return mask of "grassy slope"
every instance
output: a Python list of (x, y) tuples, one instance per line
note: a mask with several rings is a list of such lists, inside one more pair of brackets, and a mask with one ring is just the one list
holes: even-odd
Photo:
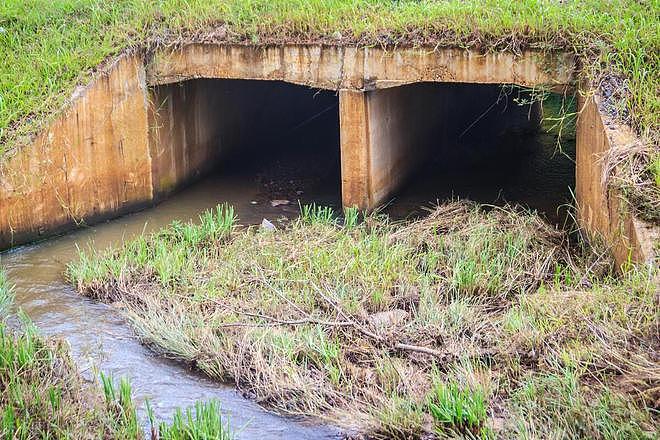
[[(35, 327), (28, 323), (23, 334), (19, 335), (13, 333), (5, 326), (4, 319), (13, 300), (12, 290), (5, 273), (0, 266), (0, 438), (23, 440), (50, 438), (73, 439), (136, 439), (144, 437), (132, 400), (130, 385), (123, 379), (117, 387), (110, 378), (102, 375), (103, 393), (83, 382), (66, 344), (60, 341), (39, 336)], [(176, 411), (171, 424), (162, 423), (152, 427), (162, 440), (186, 440), (194, 438), (216, 438), (220, 440), (228, 440), (233, 437), (227, 425), (222, 419), (217, 402), (212, 401), (206, 404), (198, 403), (194, 410)]]
[(261, 403), (287, 412), (320, 415), (344, 425), (355, 423), (374, 436), (416, 438), (435, 433), (440, 437), (454, 432), (489, 435), (493, 431), (503, 438), (651, 438), (660, 425), (652, 408), (658, 400), (658, 317), (654, 279), (637, 267), (620, 279), (612, 279), (608, 261), (588, 251), (569, 251), (566, 235), (547, 226), (536, 216), (498, 209), (487, 213), (470, 204), (452, 203), (439, 208), (427, 218), (405, 225), (394, 225), (373, 216), (361, 223), (350, 209), (343, 225), (337, 224), (330, 210), (303, 208), (302, 219), (283, 230), (235, 229), (232, 211), (223, 207), (203, 215), (199, 225), (176, 223), (149, 237), (139, 238), (105, 254), (81, 255), (81, 261), (69, 265), (69, 274), (82, 293), (107, 301), (119, 301), (140, 336), (166, 354), (191, 362), (213, 377), (231, 380)]
[(529, 0), (512, 2), (507, 0), (399, 1), (371, 0), (120, 0), (5, 0), (0, 5), (0, 48), (3, 62), (0, 66), (0, 153), (33, 132), (70, 94), (75, 84), (85, 82), (89, 72), (105, 58), (129, 46), (142, 45), (146, 40), (168, 42), (226, 24), (226, 33), (220, 34), (222, 39), (258, 42), (289, 40), (329, 40), (344, 43), (423, 43), (517, 50), (526, 46), (574, 51), (584, 56), (592, 74), (611, 73), (625, 77), (625, 85), (617, 84), (617, 90), (628, 89), (622, 114), (629, 112), (636, 128), (647, 135), (656, 135), (660, 110), (658, 65), (660, 57), (659, 2), (655, 0), (587, 0), (583, 1)]

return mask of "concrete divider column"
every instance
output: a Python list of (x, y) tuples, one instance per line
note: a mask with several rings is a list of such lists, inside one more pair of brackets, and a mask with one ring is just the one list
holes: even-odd
[(420, 162), (428, 158), (430, 134), (435, 125), (428, 123), (432, 115), (428, 111), (428, 95), (406, 87), (398, 87), (388, 89), (364, 92), (360, 91), (340, 91), (340, 132), (342, 187), (342, 199), (344, 207), (355, 206), (364, 210), (371, 210), (387, 200), (409, 176)]
[(340, 90), (339, 96), (340, 142), (341, 166), (341, 178), (342, 202), (345, 207), (356, 207), (362, 210), (373, 208), (370, 187), (370, 150), (369, 121), (367, 97), (366, 93), (360, 91)]

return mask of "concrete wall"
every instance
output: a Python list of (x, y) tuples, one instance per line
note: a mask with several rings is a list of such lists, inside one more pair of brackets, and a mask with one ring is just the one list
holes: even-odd
[(0, 167), (0, 249), (65, 230), (81, 223), (88, 223), (129, 211), (150, 202), (152, 196), (151, 159), (148, 149), (147, 124), (147, 102), (145, 92), (145, 75), (142, 61), (135, 57), (125, 56), (119, 58), (107, 71), (98, 75), (89, 87), (80, 91), (69, 108), (61, 114), (29, 144), (14, 154), (3, 158)]
[[(660, 238), (660, 228), (656, 225), (651, 225), (641, 221), (633, 216), (631, 208), (615, 190), (608, 189), (606, 179), (606, 171), (608, 156), (614, 149), (629, 148), (639, 141), (628, 127), (623, 126), (610, 119), (599, 110), (599, 100), (597, 95), (585, 92), (579, 96), (579, 115), (576, 134), (576, 194), (578, 205), (578, 222), (590, 234), (597, 234), (604, 238), (610, 245), (618, 264), (623, 265), (630, 261), (645, 262), (651, 265), (657, 264), (657, 257), (654, 245)], [(589, 87), (585, 85), (583, 90), (588, 91)]]
[(152, 173), (154, 185), (154, 195), (156, 199), (164, 197), (179, 187), (207, 173), (214, 165), (220, 152), (220, 141), (219, 136), (220, 124), (228, 119), (227, 111), (232, 109), (218, 105), (212, 93), (195, 81), (186, 81), (181, 83), (153, 88), (150, 92), (149, 144), (152, 161)]

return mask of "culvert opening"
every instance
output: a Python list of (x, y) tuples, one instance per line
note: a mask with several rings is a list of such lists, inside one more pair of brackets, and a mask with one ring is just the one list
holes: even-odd
[(467, 199), (486, 204), (501, 205), (506, 203), (517, 204), (537, 211), (550, 222), (559, 225), (570, 224), (575, 182), (575, 97), (571, 95), (535, 91), (509, 85), (420, 83), (400, 88), (397, 111), (416, 115), (409, 128), (417, 130), (417, 135), (406, 137), (410, 143), (409, 148), (420, 157), (409, 172), (409, 177), (394, 195), (387, 210), (390, 214), (399, 217), (423, 215), (422, 205), (454, 198)]
[[(338, 97), (336, 93), (278, 81), (207, 79), (198, 79), (153, 87), (152, 94), (155, 111), (153, 115), (151, 141), (156, 147), (154, 167), (162, 167), (153, 171), (159, 180), (157, 184), (165, 194), (172, 182), (182, 183), (181, 174), (192, 178), (209, 177), (230, 202), (236, 204), (251, 203), (255, 209), (277, 206), (277, 211), (264, 210), (254, 217), (280, 214), (289, 211), (292, 215), (298, 212), (298, 202), (341, 206)], [(176, 175), (172, 175), (171, 168), (176, 168)]]

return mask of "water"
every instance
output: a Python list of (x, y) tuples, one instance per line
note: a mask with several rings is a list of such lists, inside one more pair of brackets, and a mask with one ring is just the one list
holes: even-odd
[(154, 208), (40, 243), (15, 249), (2, 255), (2, 264), (6, 268), (10, 282), (15, 285), (16, 306), (23, 309), (44, 335), (63, 338), (69, 342), (74, 357), (87, 380), (94, 380), (94, 367), (115, 377), (125, 376), (130, 379), (141, 419), (145, 420), (144, 401), (148, 398), (158, 419), (168, 419), (177, 407), (186, 407), (199, 400), (218, 399), (232, 426), (239, 429), (238, 437), (242, 439), (319, 439), (340, 437), (340, 431), (313, 421), (303, 421), (272, 414), (242, 396), (231, 385), (214, 382), (176, 362), (165, 359), (142, 346), (118, 312), (110, 306), (79, 296), (65, 280), (63, 274), (66, 263), (77, 257), (77, 246), (85, 246), (91, 241), (98, 250), (119, 243), (138, 234), (160, 228), (175, 219), (184, 221), (196, 217), (202, 211), (224, 201), (233, 204), (244, 223), (259, 223), (264, 216), (274, 221), (278, 218), (295, 215), (298, 206), (273, 208), (264, 200), (255, 181), (226, 176), (222, 178), (210, 178), (178, 194)]
[[(487, 150), (470, 155), (468, 150), (451, 155), (445, 154), (437, 156), (416, 172), (412, 179), (390, 200), (384, 211), (394, 218), (417, 217), (424, 214), (424, 207), (453, 198), (466, 199), (481, 203), (501, 206), (507, 203), (517, 204), (535, 211), (550, 223), (560, 227), (573, 225), (570, 215), (575, 185), (575, 140), (563, 141), (560, 147), (557, 143), (557, 137), (546, 132), (533, 135), (519, 136), (504, 136), (494, 139)], [(473, 151), (478, 149), (472, 145)]]

